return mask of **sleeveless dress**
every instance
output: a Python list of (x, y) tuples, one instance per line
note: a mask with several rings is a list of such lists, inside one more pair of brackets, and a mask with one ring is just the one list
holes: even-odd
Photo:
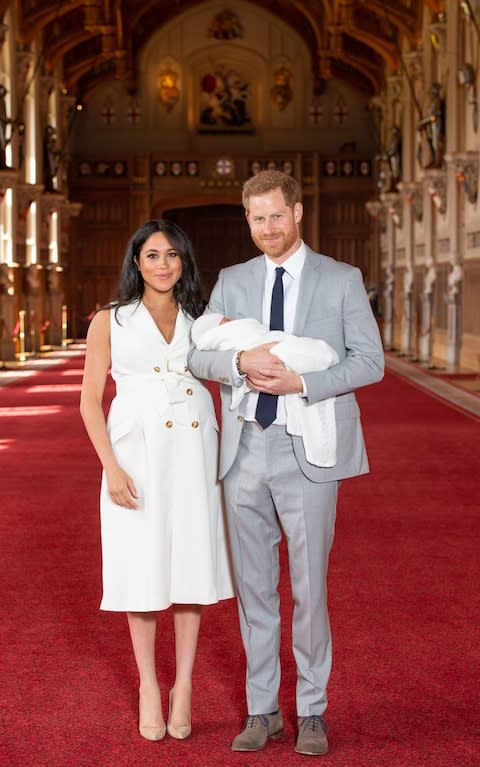
[(107, 426), (114, 452), (120, 465), (133, 478), (138, 496), (138, 509), (132, 510), (115, 505), (109, 497), (104, 475), (102, 481), (100, 502), (101, 518), (103, 591), (100, 609), (115, 611), (153, 611), (166, 609), (173, 603), (211, 604), (234, 595), (221, 490), (217, 477), (218, 465), (218, 428), (211, 396), (206, 386), (190, 373), (187, 366), (192, 320), (179, 309), (173, 340), (168, 344), (142, 301), (120, 308), (117, 315), (111, 309), (111, 374), (116, 384), (116, 395), (111, 404)]

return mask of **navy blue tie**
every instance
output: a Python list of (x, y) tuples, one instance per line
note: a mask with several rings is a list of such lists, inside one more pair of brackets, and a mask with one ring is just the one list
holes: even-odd
[[(284, 296), (282, 276), (285, 271), (284, 267), (277, 267), (275, 281), (272, 292), (272, 296), (270, 316), (270, 330), (284, 330)], [(278, 395), (268, 393), (260, 392), (258, 398), (255, 417), (257, 421), (264, 429), (271, 425), (276, 417)]]

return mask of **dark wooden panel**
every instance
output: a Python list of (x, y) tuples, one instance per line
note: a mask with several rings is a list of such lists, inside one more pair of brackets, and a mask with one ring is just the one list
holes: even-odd
[(126, 189), (118, 189), (100, 190), (95, 187), (87, 190), (83, 188), (78, 190), (75, 198), (84, 204), (78, 219), (72, 220), (71, 255), (67, 301), (74, 335), (80, 337), (85, 336), (89, 323), (89, 317), (96, 308), (109, 302), (115, 295), (120, 270), (130, 233), (129, 228), (129, 196)]
[(365, 199), (361, 197), (349, 197), (339, 195), (330, 197), (322, 197), (320, 205), (320, 252), (337, 260), (357, 266), (362, 272), (366, 285), (374, 285), (376, 273), (371, 244), (370, 222), (365, 207)]
[(194, 246), (205, 298), (208, 298), (217, 278), (219, 270), (226, 266), (245, 261), (258, 254), (258, 250), (252, 242), (242, 206), (224, 205), (210, 205), (204, 206), (185, 208), (166, 211), (165, 216), (174, 221), (188, 234)]

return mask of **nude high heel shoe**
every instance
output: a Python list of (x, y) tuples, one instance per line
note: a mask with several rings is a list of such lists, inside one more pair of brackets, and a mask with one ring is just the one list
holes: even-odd
[(157, 741), (161, 740), (165, 737), (166, 731), (166, 726), (164, 722), (162, 725), (148, 725), (142, 724), (141, 707), (141, 695), (139, 698), (139, 732), (142, 737), (150, 741)]
[(191, 718), (187, 723), (180, 725), (176, 725), (172, 724), (171, 719), (171, 715), (173, 700), (173, 695), (174, 691), (172, 687), (169, 694), (169, 711), (167, 725), (167, 731), (170, 736), (176, 739), (186, 739), (191, 733), (192, 728), (191, 725)]
[(161, 726), (151, 725), (139, 725), (139, 731), (142, 737), (148, 740), (153, 741), (158, 741), (162, 740), (165, 736), (166, 732), (166, 725)]

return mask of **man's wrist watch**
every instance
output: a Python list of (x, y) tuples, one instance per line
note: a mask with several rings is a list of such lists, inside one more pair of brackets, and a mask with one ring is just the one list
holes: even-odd
[(245, 372), (241, 370), (241, 364), (240, 359), (241, 361), (241, 356), (244, 350), (241, 350), (236, 353), (235, 358), (235, 364), (237, 371), (240, 376), (245, 376), (246, 374)]

